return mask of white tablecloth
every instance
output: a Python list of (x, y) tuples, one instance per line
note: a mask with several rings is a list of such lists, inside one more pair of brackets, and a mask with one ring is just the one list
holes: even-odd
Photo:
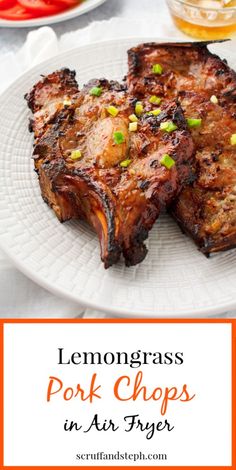
[[(173, 25), (169, 16), (164, 0), (108, 0), (103, 6), (82, 17), (56, 25), (53, 29), (48, 27), (42, 28), (29, 33), (27, 30), (0, 30), (0, 62), (1, 66), (0, 83), (0, 92), (23, 72), (36, 64), (61, 51), (80, 45), (116, 37), (139, 36), (149, 36), (184, 37)], [(107, 316), (99, 312), (89, 311), (74, 303), (56, 296), (41, 288), (18, 271), (0, 248), (0, 315), (4, 317), (61, 317), (72, 318), (78, 316), (88, 317)], [(113, 16), (118, 17), (107, 20)]]

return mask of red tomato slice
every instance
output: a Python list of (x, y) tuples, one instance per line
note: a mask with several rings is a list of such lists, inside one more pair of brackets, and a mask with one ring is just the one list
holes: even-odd
[(16, 0), (0, 0), (0, 11), (1, 9), (10, 8), (16, 4)]
[(18, 4), (17, 4), (12, 7), (7, 9), (0, 9), (0, 18), (3, 19), (16, 21), (19, 20), (26, 20), (34, 17), (36, 16), (31, 13), (30, 13), (23, 8)]
[(55, 3), (59, 5), (63, 5), (67, 8), (70, 8), (75, 6), (81, 3), (82, 0), (54, 0)]
[(54, 0), (18, 0), (18, 3), (28, 11), (28, 12), (42, 16), (52, 15), (57, 13), (63, 9), (65, 8), (55, 3)]

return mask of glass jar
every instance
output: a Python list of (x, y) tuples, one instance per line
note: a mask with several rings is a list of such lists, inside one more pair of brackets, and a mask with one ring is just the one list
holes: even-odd
[(166, 0), (174, 22), (177, 27), (187, 35), (204, 40), (223, 39), (236, 36), (236, 0), (227, 1), (213, 0)]

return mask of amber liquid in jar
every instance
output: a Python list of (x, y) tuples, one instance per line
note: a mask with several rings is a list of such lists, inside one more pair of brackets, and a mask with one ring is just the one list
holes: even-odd
[(236, 8), (236, 0), (232, 0), (223, 6), (223, 1), (217, 0), (186, 0), (186, 4), (189, 4), (198, 7), (198, 14), (196, 14), (196, 10), (192, 9), (186, 5), (183, 8), (184, 10), (181, 16), (177, 15), (172, 10), (172, 15), (175, 25), (186, 34), (190, 36), (204, 40), (220, 39), (236, 37), (236, 10), (234, 14), (230, 14), (230, 8)]

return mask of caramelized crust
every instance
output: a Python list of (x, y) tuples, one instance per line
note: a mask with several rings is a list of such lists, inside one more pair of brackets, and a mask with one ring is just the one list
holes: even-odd
[[(122, 253), (128, 266), (137, 264), (145, 258), (147, 251), (144, 241), (161, 211), (172, 202), (184, 185), (192, 179), (191, 160), (193, 153), (192, 140), (180, 107), (174, 100), (164, 104), (158, 117), (146, 113), (140, 118), (136, 133), (129, 130), (129, 116), (134, 113), (136, 101), (129, 96), (124, 87), (117, 83), (104, 80), (92, 80), (79, 92), (72, 73), (66, 70), (56, 72), (37, 84), (27, 97), (29, 105), (34, 114), (31, 127), (35, 134), (34, 160), (43, 198), (52, 208), (61, 222), (74, 218), (84, 218), (95, 229), (101, 244), (101, 257), (106, 269), (118, 261)], [(173, 121), (178, 129), (171, 133), (166, 133), (160, 130), (160, 123), (169, 120)], [(169, 154), (175, 162), (171, 169), (167, 169), (160, 161), (164, 154)], [(102, 91), (101, 96), (92, 96), (90, 92), (93, 87), (99, 87)], [(110, 115), (107, 108), (112, 105), (119, 111), (116, 116)], [(121, 133), (123, 142), (115, 143), (115, 132)], [(79, 150), (81, 155), (76, 161), (71, 158), (75, 150)]]
[[(185, 187), (173, 205), (172, 213), (183, 230), (189, 233), (205, 254), (231, 248), (236, 246), (236, 146), (231, 144), (231, 136), (236, 133), (236, 73), (228, 67), (227, 63), (209, 52), (206, 43), (184, 43), (162, 44), (151, 43), (141, 45), (128, 51), (129, 71), (127, 79), (129, 92), (134, 96), (145, 101), (152, 95), (157, 95), (163, 98), (163, 103), (168, 99), (178, 99), (184, 112), (186, 118), (202, 119), (201, 126), (190, 129), (196, 149), (195, 167), (196, 179), (191, 186)], [(152, 68), (153, 64), (160, 64), (164, 70), (161, 75), (154, 74)], [(216, 103), (211, 101), (213, 94), (217, 99)]]

